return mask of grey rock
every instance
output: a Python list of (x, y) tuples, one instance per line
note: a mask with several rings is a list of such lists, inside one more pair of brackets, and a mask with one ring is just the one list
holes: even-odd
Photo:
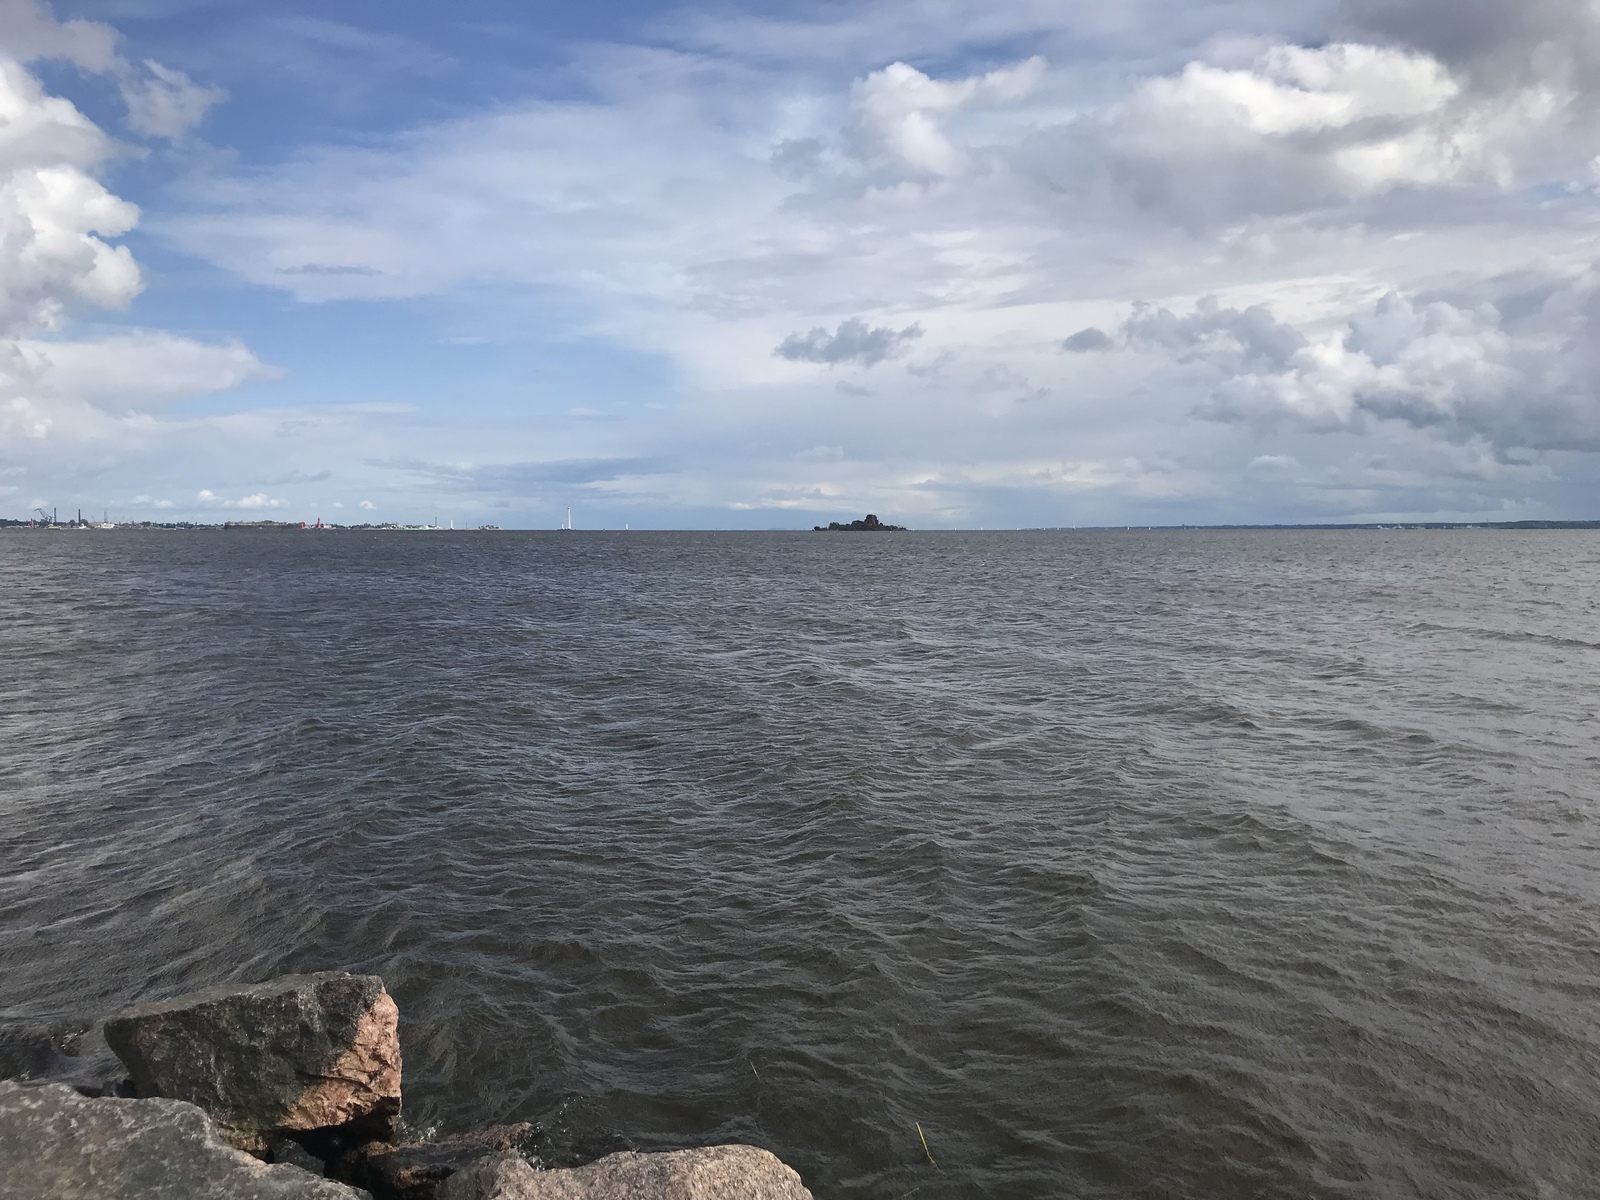
[(433, 1200), (438, 1184), (457, 1171), (487, 1155), (513, 1150), (538, 1169), (577, 1167), (633, 1146), (612, 1125), (604, 1108), (591, 1097), (568, 1096), (534, 1122), (495, 1126), (425, 1141), (396, 1144), (371, 1141), (334, 1156), (328, 1175), (370, 1190), (381, 1200)]
[(443, 1137), (434, 1141), (402, 1144), (371, 1142), (344, 1156), (335, 1166), (335, 1177), (364, 1187), (383, 1200), (434, 1200), (439, 1185), (456, 1172), (481, 1159), (509, 1151), (525, 1157), (534, 1152), (538, 1139), (538, 1128), (531, 1123), (519, 1123)]
[(46, 1025), (15, 1022), (0, 1023), (0, 1078), (49, 1080), (66, 1084), (89, 1096), (132, 1094), (126, 1085), (127, 1072), (106, 1044), (98, 1026), (86, 1020), (70, 1019)]
[(212, 1117), (234, 1145), (260, 1155), (274, 1132), (359, 1126), (370, 1137), (389, 1137), (400, 1108), (400, 1060), (397, 1010), (378, 977), (333, 973), (288, 976), (253, 986), (218, 987), (169, 1000), (132, 1006), (105, 1022), (105, 1039), (130, 1071), (138, 1096), (170, 1097), (196, 1104)]
[(58, 1067), (59, 1060), (65, 1058), (60, 1039), (51, 1027), (18, 1022), (0, 1023), (0, 1079), (33, 1079), (45, 1077)]
[(396, 1144), (374, 1141), (359, 1145), (332, 1158), (328, 1176), (369, 1189), (380, 1200), (434, 1200), (438, 1186), (453, 1173), (486, 1156), (513, 1150), (539, 1170), (582, 1166), (607, 1155), (634, 1148), (613, 1126), (605, 1108), (592, 1097), (568, 1096), (533, 1122), (494, 1126), (425, 1141)]
[(371, 1200), (364, 1192), (310, 1174), (294, 1166), (269, 1166), (230, 1147), (200, 1109), (179, 1100), (88, 1098), (61, 1084), (0, 1082), (0, 1195), (7, 1200)]
[(520, 1155), (509, 1153), (483, 1159), (454, 1174), (439, 1187), (436, 1200), (694, 1200), (813, 1200), (797, 1173), (769, 1152), (743, 1144), (652, 1154), (626, 1152), (610, 1155), (586, 1166), (563, 1170), (536, 1171)]

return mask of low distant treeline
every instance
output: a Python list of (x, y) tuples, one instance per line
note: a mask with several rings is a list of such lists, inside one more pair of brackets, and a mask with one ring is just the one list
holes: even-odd
[(1215, 530), (1381, 530), (1522, 529), (1600, 529), (1600, 520), (1524, 520), (1504, 522), (1428, 522), (1277, 524), (1194, 525), (1154, 527), (1158, 529)]
[[(1484, 529), (1495, 530), (1577, 530), (1600, 529), (1600, 520), (1524, 520), (1503, 522), (1411, 522), (1377, 523), (1263, 524), (1074, 527), (1077, 532), (1138, 530), (1199, 531), (1432, 530)], [(138, 521), (116, 523), (116, 528), (182, 530), (274, 529), (315, 532), (319, 528), (297, 522), (229, 522), (223, 523)], [(827, 526), (815, 526), (816, 531), (905, 531), (905, 527), (878, 523), (870, 516), (866, 521), (832, 522)], [(431, 527), (409, 527), (391, 523), (347, 524), (322, 524), (320, 530), (393, 530)], [(0, 528), (51, 528), (41, 522), (0, 517)], [(74, 528), (77, 522), (62, 522), (54, 528)], [(1042, 527), (1048, 531), (1066, 531), (1058, 527)], [(495, 530), (496, 526), (481, 526), (480, 529)]]
[[(183, 521), (164, 522), (146, 521), (114, 522), (116, 529), (209, 530), (226, 530), (247, 529), (304, 531), (309, 532), (340, 530), (348, 531), (371, 530), (396, 530), (408, 527), (390, 523), (341, 525), (324, 523), (321, 527), (299, 522), (238, 522), (210, 523)], [(79, 527), (77, 522), (63, 521), (53, 526), (43, 522), (0, 518), (0, 528), (68, 529)], [(85, 522), (84, 528), (98, 528), (98, 524)], [(485, 530), (496, 527), (484, 526)]]

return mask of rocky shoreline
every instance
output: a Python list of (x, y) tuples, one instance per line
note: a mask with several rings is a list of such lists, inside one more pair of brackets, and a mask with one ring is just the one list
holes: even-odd
[(0, 1024), (0, 1198), (17, 1200), (500, 1200), (812, 1200), (797, 1174), (769, 1152), (745, 1144), (638, 1154), (614, 1138), (578, 1140), (540, 1122), (500, 1126), (424, 1141), (403, 1141), (398, 1121), (402, 1106), (398, 1010), (379, 977), (330, 972), (284, 977), (253, 986), (222, 987), (125, 1009), (104, 1021), (49, 1025)]

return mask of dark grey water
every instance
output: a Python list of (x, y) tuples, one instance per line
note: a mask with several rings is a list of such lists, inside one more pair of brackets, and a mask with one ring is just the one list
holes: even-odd
[(445, 1128), (535, 1116), (566, 1095), (586, 1096), (641, 1148), (749, 1139), (794, 1162), (820, 1197), (1582, 1197), (1600, 1184), (1600, 535), (1564, 532), (783, 535), (257, 534), (14, 533), (0, 538), (0, 1015), (93, 1011), (214, 983), (324, 967), (381, 972), (401, 1005), (410, 1118)]

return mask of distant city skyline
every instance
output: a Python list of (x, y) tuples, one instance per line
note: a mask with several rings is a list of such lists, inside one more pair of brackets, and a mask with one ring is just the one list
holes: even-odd
[(183, 0), (0, 0), (0, 518), (25, 519), (35, 507), (136, 521), (275, 520), (557, 528), (570, 505), (579, 528), (808, 528), (873, 513), (910, 528), (1564, 520), (1600, 517), (1600, 278), (1593, 265), (1600, 206), (1600, 14), (1580, 0), (1081, 3), (1077, 0), (566, 5), (463, 0), (444, 5)]

